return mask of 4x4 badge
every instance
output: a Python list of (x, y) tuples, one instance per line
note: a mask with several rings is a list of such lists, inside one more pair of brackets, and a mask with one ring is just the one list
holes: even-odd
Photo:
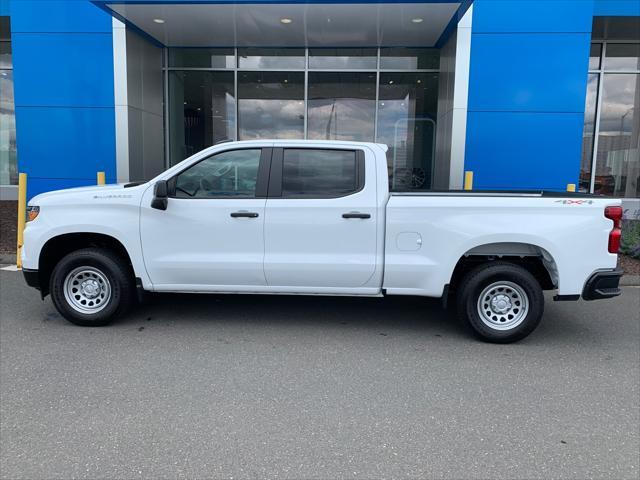
[(573, 204), (578, 205), (587, 204), (591, 204), (594, 202), (591, 200), (574, 200), (566, 199), (564, 200), (556, 200), (555, 203), (561, 203), (567, 205), (571, 205)]

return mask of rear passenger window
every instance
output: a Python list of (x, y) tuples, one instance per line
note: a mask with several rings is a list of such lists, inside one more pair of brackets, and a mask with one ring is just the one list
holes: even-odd
[(359, 179), (364, 177), (359, 170), (364, 168), (363, 163), (358, 161), (357, 151), (339, 150), (301, 149), (285, 149), (283, 153), (282, 188), (282, 197), (338, 197), (348, 195), (357, 191), (361, 188)]

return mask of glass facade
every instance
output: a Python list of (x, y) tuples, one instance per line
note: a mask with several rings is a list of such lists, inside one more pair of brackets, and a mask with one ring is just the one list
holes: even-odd
[(377, 141), (388, 145), (390, 185), (393, 190), (420, 190), (430, 188), (432, 180), (432, 161), (435, 149), (437, 107), (438, 75), (433, 73), (414, 73), (386, 72), (381, 74), (378, 107)]
[(0, 17), (0, 30), (1, 34), (0, 41), (0, 185), (17, 185), (17, 161), (15, 115), (13, 81), (12, 58), (9, 17)]
[[(580, 183), (580, 191), (624, 197), (640, 197), (640, 31), (629, 28), (626, 37), (619, 36), (624, 26), (617, 28), (616, 19), (596, 19), (593, 31), (594, 40), (591, 50), (585, 116)], [(609, 35), (602, 32), (616, 32), (615, 40)], [(602, 40), (596, 39), (600, 35)]]
[(233, 72), (213, 72), (197, 70), (193, 71), (169, 71), (168, 86), (170, 94), (169, 111), (171, 118), (169, 140), (172, 158), (185, 158), (219, 141), (234, 137), (236, 128), (235, 114), (236, 108)]
[(263, 138), (374, 141), (389, 144), (388, 156), (391, 186), (397, 190), (427, 189), (431, 186), (437, 113), (439, 51), (435, 49), (405, 48), (297, 48), (279, 49), (257, 48), (223, 49), (201, 48), (170, 48), (167, 52), (166, 74), (170, 163), (174, 164), (204, 148), (225, 139), (242, 140)]
[(314, 69), (324, 69), (357, 70), (366, 69), (373, 70), (377, 69), (377, 50), (369, 48), (357, 49), (342, 48), (338, 49), (313, 48), (309, 50), (309, 68)]
[(304, 74), (300, 72), (240, 72), (238, 76), (238, 110), (239, 120), (238, 137), (243, 140), (263, 138), (286, 139), (299, 139), (304, 138)]
[(346, 72), (310, 72), (308, 87), (308, 127), (307, 138), (318, 140), (333, 140), (374, 141), (374, 125), (376, 94), (376, 73)]

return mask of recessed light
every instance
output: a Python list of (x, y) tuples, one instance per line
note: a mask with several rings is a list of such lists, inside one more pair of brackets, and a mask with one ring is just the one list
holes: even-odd
[(185, 100), (184, 105), (187, 105), (187, 102)]
[(417, 82), (419, 84), (422, 82), (421, 79), (418, 79)]
[(390, 81), (387, 83), (392, 84), (395, 82), (393, 80), (388, 80)]
[(423, 18), (417, 17), (416, 18), (412, 18), (411, 22), (417, 24), (421, 23), (423, 22)]
[(281, 18), (280, 21), (283, 24), (291, 24), (293, 19), (289, 18), (284, 17), (286, 18)]
[(284, 79), (284, 83), (288, 83), (288, 79)]
[(154, 22), (158, 24), (164, 24), (166, 20), (158, 18), (154, 18), (153, 21)]

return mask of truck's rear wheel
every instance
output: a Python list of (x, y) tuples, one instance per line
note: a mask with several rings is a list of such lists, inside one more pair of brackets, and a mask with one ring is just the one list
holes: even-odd
[(469, 325), (477, 336), (486, 341), (498, 343), (509, 343), (522, 339), (531, 333), (540, 323), (544, 309), (544, 299), (542, 289), (536, 279), (526, 269), (507, 262), (495, 262), (478, 266), (464, 277), (458, 293), (458, 312)]
[(108, 324), (114, 318), (126, 311), (132, 303), (134, 287), (131, 274), (125, 262), (118, 256), (107, 250), (95, 248), (86, 248), (71, 253), (62, 258), (53, 270), (50, 281), (50, 290), (52, 299), (56, 308), (66, 319), (75, 324), (85, 326), (100, 326)]

